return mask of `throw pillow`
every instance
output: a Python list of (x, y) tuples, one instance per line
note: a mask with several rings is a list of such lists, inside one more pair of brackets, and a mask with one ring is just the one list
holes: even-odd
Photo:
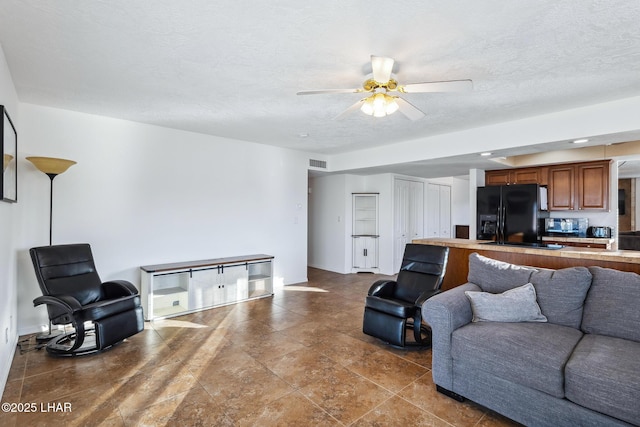
[(527, 283), (525, 285), (511, 289), (500, 294), (494, 294), (485, 292), (471, 291), (465, 291), (465, 294), (470, 301), (473, 315), (472, 322), (481, 322), (485, 321), (500, 322), (546, 322), (547, 318), (542, 314), (539, 306), (536, 300), (536, 293), (533, 284)]
[(476, 253), (472, 253), (469, 257), (469, 264), (468, 281), (477, 285), (485, 292), (500, 293), (513, 288), (531, 282), (531, 275), (538, 269), (513, 264), (485, 257)]
[(530, 282), (535, 286), (538, 303), (542, 312), (547, 318), (550, 323), (566, 326), (579, 329), (582, 321), (583, 313), (583, 306), (592, 281), (592, 275), (586, 267), (571, 267), (557, 270), (540, 269), (532, 274)]

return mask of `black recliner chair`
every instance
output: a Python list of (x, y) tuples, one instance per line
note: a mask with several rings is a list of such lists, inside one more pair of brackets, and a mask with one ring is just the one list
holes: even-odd
[[(371, 287), (366, 298), (363, 325), (363, 333), (378, 338), (392, 345), (400, 347), (413, 346), (426, 346), (431, 344), (431, 332), (422, 322), (421, 308), (423, 303), (429, 298), (439, 293), (445, 273), (449, 251), (449, 247), (417, 244), (407, 244), (405, 250), (401, 267), (396, 281), (388, 280), (378, 280)], [(414, 341), (406, 342), (406, 329), (413, 329)]]
[[(74, 331), (59, 336), (49, 341), (46, 347), (48, 353), (57, 356), (67, 356), (82, 355), (99, 352), (143, 330), (144, 326), (143, 313), (137, 289), (129, 281), (117, 280), (102, 283), (94, 264), (92, 252), (89, 244), (68, 244), (31, 248), (30, 253), (37, 279), (43, 294), (34, 300), (34, 307), (46, 303), (50, 322), (56, 325), (72, 324)], [(89, 335), (84, 326), (84, 322), (92, 322), (95, 345), (89, 339), (85, 344), (85, 335)]]

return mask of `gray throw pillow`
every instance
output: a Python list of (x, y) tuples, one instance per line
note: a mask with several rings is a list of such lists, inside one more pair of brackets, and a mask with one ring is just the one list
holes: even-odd
[(500, 294), (494, 294), (485, 292), (471, 291), (465, 291), (465, 294), (470, 301), (473, 315), (472, 322), (478, 322), (488, 321), (497, 322), (547, 322), (547, 318), (542, 314), (539, 306), (536, 300), (536, 292), (533, 284), (527, 283), (525, 285), (511, 289)]
[(540, 269), (532, 274), (531, 281), (536, 290), (537, 300), (542, 312), (547, 318), (550, 323), (566, 326), (579, 329), (582, 321), (583, 313), (583, 306), (592, 281), (592, 275), (586, 267), (572, 267), (556, 270), (550, 270)]
[(505, 291), (531, 282), (531, 274), (538, 270), (532, 267), (521, 266), (485, 257), (476, 253), (472, 253), (469, 257), (469, 264), (468, 281), (477, 285), (485, 292), (500, 293)]

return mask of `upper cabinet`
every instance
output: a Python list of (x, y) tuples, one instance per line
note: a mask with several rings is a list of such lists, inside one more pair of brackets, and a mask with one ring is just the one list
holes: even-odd
[(524, 168), (488, 171), (485, 172), (485, 181), (486, 185), (500, 185), (523, 184), (527, 184), (536, 183), (542, 185), (547, 185), (547, 167), (531, 167), (529, 168)]
[(572, 210), (609, 210), (609, 174), (610, 160), (592, 162), (563, 164), (503, 170), (487, 171), (485, 175), (485, 185), (503, 185), (533, 183), (548, 186), (548, 196), (549, 210), (553, 211)]
[(575, 167), (572, 165), (557, 165), (549, 167), (548, 204), (549, 210), (573, 210), (575, 205)]
[(577, 209), (582, 210), (586, 209), (609, 210), (609, 171), (610, 161), (601, 162), (586, 164), (580, 164), (575, 166), (576, 170), (577, 198)]

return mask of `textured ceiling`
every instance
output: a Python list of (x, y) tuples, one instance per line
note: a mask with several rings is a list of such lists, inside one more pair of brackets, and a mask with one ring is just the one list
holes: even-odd
[[(3, 0), (0, 9), (0, 38), (20, 101), (232, 138), (328, 154), (333, 154), (413, 139), (623, 98), (640, 95), (640, 3), (636, 0), (578, 1), (539, 0), (343, 1), (302, 2), (298, 0), (260, 2), (253, 0), (103, 0)], [(363, 96), (356, 94), (296, 96), (298, 90), (358, 87), (370, 72), (369, 55), (391, 56), (397, 61), (393, 72), (401, 83), (472, 78), (475, 90), (470, 93), (407, 94), (403, 96), (427, 114), (426, 118), (412, 123), (399, 113), (379, 120), (357, 112), (339, 122), (332, 119)]]

